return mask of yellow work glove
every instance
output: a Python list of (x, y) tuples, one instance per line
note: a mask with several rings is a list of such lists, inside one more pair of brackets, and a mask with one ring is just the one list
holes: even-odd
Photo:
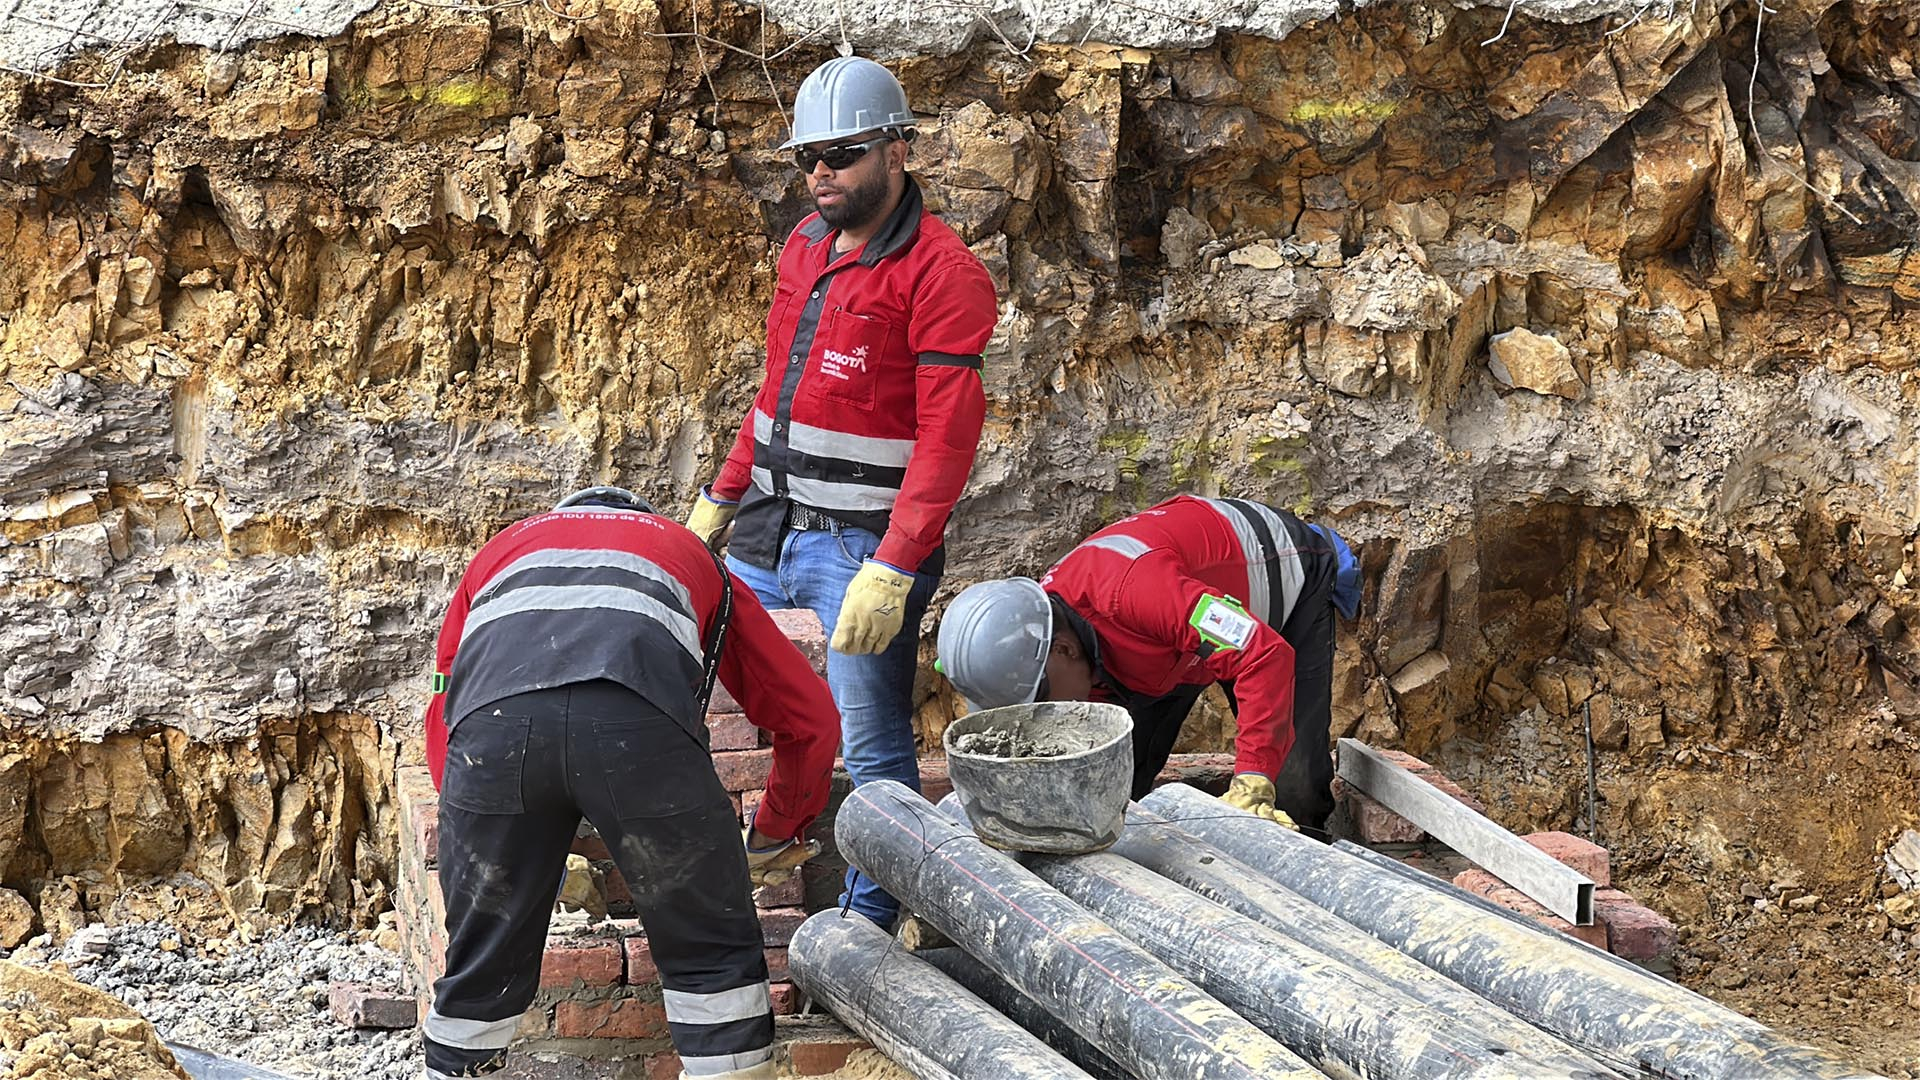
[(738, 504), (717, 501), (709, 495), (704, 487), (697, 495), (692, 511), (685, 526), (697, 535), (710, 548), (717, 551), (725, 542), (727, 531), (738, 509)]
[(902, 629), (906, 599), (914, 583), (914, 576), (873, 560), (867, 560), (847, 588), (830, 645), (832, 649), (849, 655), (876, 654), (882, 651)]
[(769, 848), (757, 849), (752, 845), (752, 826), (742, 831), (748, 862), (750, 879), (755, 887), (783, 884), (788, 881), (799, 866), (820, 851), (819, 841), (787, 840)]
[(1276, 790), (1274, 783), (1263, 775), (1255, 773), (1242, 773), (1234, 777), (1226, 794), (1221, 797), (1222, 801), (1236, 808), (1297, 831), (1297, 825), (1286, 812), (1275, 807)]

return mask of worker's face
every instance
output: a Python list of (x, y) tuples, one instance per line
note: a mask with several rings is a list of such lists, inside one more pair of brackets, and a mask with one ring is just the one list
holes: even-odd
[[(898, 140), (888, 139), (873, 146), (840, 169), (831, 168), (825, 159), (817, 160), (806, 176), (809, 191), (822, 218), (832, 227), (843, 230), (860, 228), (871, 223), (889, 208), (893, 177), (897, 174), (903, 176), (908, 144)], [(852, 138), (811, 144), (806, 149), (816, 154), (884, 139), (881, 132), (869, 132)]]
[(1082, 652), (1079, 642), (1074, 638), (1056, 636), (1048, 655), (1043, 700), (1058, 701), (1085, 701), (1091, 699), (1093, 686), (1091, 662)]

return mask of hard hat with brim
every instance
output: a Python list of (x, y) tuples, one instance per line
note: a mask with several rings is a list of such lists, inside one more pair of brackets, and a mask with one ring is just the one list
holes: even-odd
[(803, 145), (840, 140), (868, 132), (883, 131), (902, 137), (919, 123), (907, 102), (906, 93), (894, 76), (878, 63), (859, 57), (838, 57), (818, 67), (803, 83), (794, 102), (792, 136), (778, 148), (785, 151)]
[(945, 675), (965, 699), (970, 711), (1034, 702), (1044, 677), (1053, 634), (1053, 613), (1050, 599), (1038, 582), (1025, 576), (978, 583), (961, 592), (949, 606), (938, 629), (936, 670)]

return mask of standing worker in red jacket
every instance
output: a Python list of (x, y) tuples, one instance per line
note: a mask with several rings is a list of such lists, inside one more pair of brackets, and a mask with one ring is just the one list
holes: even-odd
[[(447, 907), (448, 955), (424, 1029), (428, 1080), (495, 1072), (537, 987), (549, 918), (580, 817), (595, 825), (630, 887), (660, 971), (669, 1028), (687, 1078), (757, 1080), (772, 1076), (773, 1019), (761, 928), (751, 898), (752, 884), (781, 878), (817, 849), (797, 838), (827, 802), (837, 734), (827, 688), (750, 592), (730, 579), (697, 537), (621, 488), (592, 488), (497, 534), (478, 552), (455, 591), (439, 636), (434, 696), (426, 718), (428, 758), (440, 799), (440, 876)], [(753, 722), (773, 733), (773, 767), (744, 851), (735, 811), (711, 764), (703, 715), (716, 675), (738, 699)]]
[(1329, 733), (1335, 609), (1352, 618), (1359, 601), (1359, 568), (1345, 542), (1329, 526), (1309, 526), (1290, 513), (1246, 500), (1179, 496), (1098, 531), (1073, 549), (1040, 580), (1013, 578), (976, 584), (956, 597), (940, 623), (937, 666), (976, 709), (1047, 700), (1099, 700), (1123, 704), (1135, 720), (1133, 798), (1144, 796), (1165, 764), (1191, 707), (1208, 684), (1221, 683), (1238, 718), (1235, 775), (1225, 801), (1271, 820), (1321, 830), (1332, 809)]
[[(732, 525), (728, 565), (769, 606), (813, 609), (831, 635), (827, 678), (841, 713), (844, 760), (855, 785), (887, 778), (919, 788), (910, 701), (920, 621), (942, 572), (944, 526), (971, 470), (984, 417), (981, 355), (998, 319), (993, 284), (981, 261), (929, 210), (905, 164), (917, 121), (897, 80), (872, 60), (841, 56), (808, 76), (795, 101), (791, 149), (818, 210), (798, 224), (779, 256), (777, 292), (768, 315), (766, 377), (720, 474), (698, 497), (687, 526), (717, 548)], [(850, 872), (843, 903), (886, 928), (894, 925), (899, 905), (870, 882)]]

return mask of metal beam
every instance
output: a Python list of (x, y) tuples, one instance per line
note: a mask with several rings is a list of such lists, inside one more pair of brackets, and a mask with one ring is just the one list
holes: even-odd
[(1569, 922), (1581, 926), (1592, 925), (1594, 882), (1361, 742), (1351, 739), (1340, 739), (1337, 771), (1340, 778)]

